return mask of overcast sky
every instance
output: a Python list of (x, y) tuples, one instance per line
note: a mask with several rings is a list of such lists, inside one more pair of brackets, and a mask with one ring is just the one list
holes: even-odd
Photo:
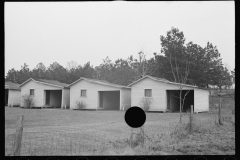
[(153, 52), (161, 53), (160, 35), (166, 36), (167, 31), (174, 27), (183, 32), (187, 42), (192, 41), (200, 46), (205, 47), (208, 41), (218, 48), (224, 63), (230, 69), (235, 68), (235, 7), (234, 1), (208, 1), (196, 2), (192, 1), (184, 2), (121, 2), (116, 2), (5, 2), (5, 75), (12, 68), (19, 70), (24, 63), (28, 64), (30, 69), (34, 69), (40, 61), (47, 67), (54, 62), (57, 62), (64, 67), (67, 67), (67, 62), (72, 60), (82, 65), (86, 64), (89, 60), (94, 67), (100, 64), (107, 56), (113, 61), (119, 58), (125, 59), (131, 55), (135, 57), (140, 50), (144, 50), (149, 58), (153, 57)]

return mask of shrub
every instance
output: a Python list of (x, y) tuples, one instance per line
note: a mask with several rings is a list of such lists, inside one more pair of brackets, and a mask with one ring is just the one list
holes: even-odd
[(75, 102), (76, 108), (79, 109), (85, 109), (87, 105), (86, 104), (85, 102), (81, 101), (80, 102), (79, 100)]
[(23, 103), (23, 107), (28, 108), (30, 108), (34, 106), (34, 101), (33, 97), (27, 94), (25, 95), (23, 95), (22, 98)]
[(149, 98), (143, 97), (140, 102), (141, 105), (143, 110), (146, 111), (148, 111), (152, 102), (152, 98)]
[(146, 136), (144, 132), (144, 126), (142, 126), (137, 130), (139, 131), (135, 131), (131, 130), (130, 140), (129, 138), (128, 143), (130, 146), (131, 147), (135, 147), (139, 145), (140, 143), (142, 147), (143, 146), (145, 141), (145, 136)]

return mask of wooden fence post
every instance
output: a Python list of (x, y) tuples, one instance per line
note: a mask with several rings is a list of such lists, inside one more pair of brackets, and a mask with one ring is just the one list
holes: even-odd
[(223, 125), (222, 120), (221, 113), (222, 101), (222, 97), (220, 96), (219, 110), (218, 119), (219, 117), (219, 125)]
[(22, 124), (24, 116), (22, 115), (18, 117), (16, 124), (16, 131), (14, 141), (14, 146), (13, 155), (16, 156), (20, 156), (21, 146), (22, 134), (23, 128), (23, 124)]
[(190, 108), (190, 122), (189, 126), (190, 124), (189, 129), (190, 134), (192, 130), (192, 123), (193, 109), (193, 105), (191, 105)]

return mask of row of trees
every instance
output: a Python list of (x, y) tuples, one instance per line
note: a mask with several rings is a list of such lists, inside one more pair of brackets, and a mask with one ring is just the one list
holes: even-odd
[[(228, 86), (232, 85), (235, 75), (235, 71), (230, 71), (222, 64), (222, 60), (216, 46), (213, 46), (209, 41), (204, 48), (199, 45), (192, 42), (185, 43), (185, 38), (183, 33), (176, 28), (171, 28), (171, 30), (167, 32), (167, 36), (160, 36), (161, 48), (161, 53), (153, 53), (153, 57), (147, 60), (146, 55), (142, 50), (137, 54), (137, 58), (134, 59), (132, 55), (125, 59), (119, 59), (113, 62), (107, 56), (100, 65), (95, 67), (91, 66), (89, 62), (82, 66), (77, 64), (77, 62), (73, 61), (69, 61), (66, 68), (55, 62), (46, 67), (43, 63), (39, 63), (33, 70), (29, 69), (27, 64), (24, 63), (20, 70), (11, 69), (8, 72), (5, 80), (18, 83), (22, 83), (31, 77), (32, 78), (46, 79), (57, 80), (64, 83), (72, 83), (81, 77), (92, 78), (103, 80), (118, 84), (127, 85), (136, 80), (146, 75), (164, 78), (172, 81), (194, 85), (205, 88), (209, 87), (209, 85), (217, 86), (221, 89), (224, 86)], [(188, 76), (181, 76), (186, 75), (187, 70)]]

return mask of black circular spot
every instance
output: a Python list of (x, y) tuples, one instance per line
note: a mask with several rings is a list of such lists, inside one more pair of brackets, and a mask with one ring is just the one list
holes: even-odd
[(125, 120), (128, 125), (133, 128), (137, 128), (142, 126), (145, 123), (146, 119), (146, 115), (143, 109), (137, 106), (132, 106), (134, 107), (130, 107), (125, 113)]

